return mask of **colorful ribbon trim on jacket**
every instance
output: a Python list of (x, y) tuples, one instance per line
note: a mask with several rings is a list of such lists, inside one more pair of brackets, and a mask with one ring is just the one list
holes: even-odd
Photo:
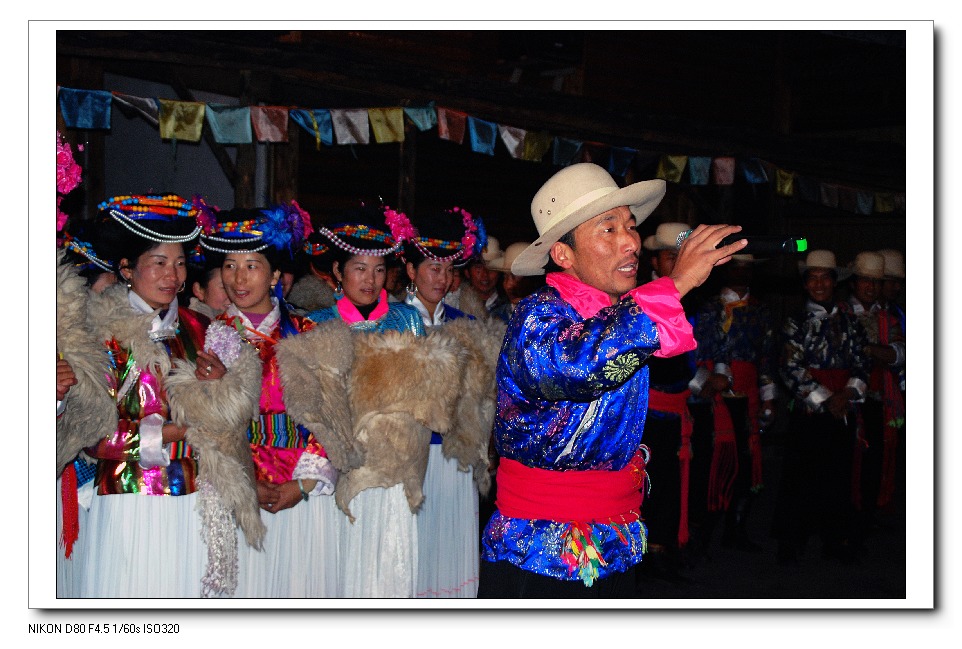
[(309, 431), (298, 424), (284, 412), (279, 414), (262, 414), (251, 422), (248, 434), (250, 443), (256, 445), (285, 448), (306, 448), (308, 443)]

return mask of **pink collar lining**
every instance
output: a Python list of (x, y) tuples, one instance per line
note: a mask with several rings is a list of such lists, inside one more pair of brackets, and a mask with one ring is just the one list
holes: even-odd
[(609, 295), (600, 290), (586, 284), (571, 275), (561, 272), (553, 272), (546, 275), (546, 283), (559, 291), (560, 296), (574, 308), (584, 318), (594, 317), (603, 308), (612, 306)]
[[(337, 309), (342, 319), (351, 324), (365, 320), (355, 305), (345, 297), (343, 297), (336, 302)], [(389, 309), (386, 290), (382, 289), (378, 300), (378, 304), (371, 313), (369, 320), (373, 321), (378, 319), (387, 313)]]

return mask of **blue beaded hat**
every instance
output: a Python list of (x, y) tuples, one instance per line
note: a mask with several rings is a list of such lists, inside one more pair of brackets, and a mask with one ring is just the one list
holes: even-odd
[(304, 243), (313, 231), (310, 215), (294, 201), (269, 207), (255, 208), (237, 208), (222, 211), (205, 203), (201, 199), (198, 203), (198, 224), (201, 229), (200, 246), (206, 250), (219, 253), (228, 253), (238, 251), (273, 253), (283, 260), (291, 261), (303, 247)]

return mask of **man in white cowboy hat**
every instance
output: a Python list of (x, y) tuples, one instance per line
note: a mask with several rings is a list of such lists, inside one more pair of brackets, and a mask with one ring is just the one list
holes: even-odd
[(905, 317), (904, 302), (905, 262), (904, 255), (899, 251), (892, 249), (882, 249), (877, 252), (884, 257), (884, 275), (879, 303), (898, 317), (904, 334), (905, 328)]
[(485, 246), (482, 250), (480, 255), (472, 258), (463, 269), (463, 274), (467, 282), (461, 284), (459, 291), (458, 308), (462, 311), (477, 318), (487, 318), (492, 310), (507, 300), (499, 289), (501, 275), (496, 271), (488, 268), (488, 264), (493, 261), (502, 257), (503, 253), (498, 239), (489, 235)]
[(807, 299), (802, 312), (787, 317), (782, 328), (783, 351), (779, 364), (780, 376), (792, 399), (784, 456), (784, 468), (773, 521), (773, 535), (778, 541), (779, 563), (795, 563), (805, 548), (810, 534), (817, 533), (821, 539), (823, 556), (849, 563), (856, 561), (855, 532), (851, 490), (858, 408), (867, 390), (870, 364), (863, 350), (869, 339), (857, 317), (839, 307), (835, 297), (836, 282), (850, 274), (850, 269), (840, 267), (833, 252), (823, 249), (811, 250), (799, 266)]
[(905, 352), (905, 339), (898, 318), (880, 305), (881, 288), (885, 275), (885, 258), (881, 253), (864, 251), (858, 254), (852, 264), (851, 294), (845, 304), (846, 310), (855, 315), (865, 329), (869, 340), (863, 351), (871, 363), (871, 372), (865, 400), (861, 407), (862, 425), (859, 431), (860, 473), (859, 492), (855, 494), (859, 509), (860, 533), (862, 538), (870, 533), (876, 525), (877, 510), (891, 506), (895, 495), (900, 433), (904, 427), (905, 415), (904, 395), (899, 385), (904, 386)]
[(510, 244), (498, 258), (485, 262), (489, 270), (501, 273), (501, 289), (505, 297), (505, 301), (491, 309), (491, 316), (507, 322), (516, 305), (522, 299), (544, 284), (542, 276), (519, 276), (511, 272), (511, 265), (520, 253), (530, 246), (530, 242), (522, 241)]
[[(696, 352), (698, 371), (688, 386), (698, 399), (690, 407), (696, 420), (695, 442), (707, 442), (693, 448), (698, 470), (692, 474), (691, 512), (699, 524), (693, 528), (693, 549), (697, 552), (708, 552), (713, 530), (720, 516), (724, 512), (722, 545), (749, 552), (761, 552), (763, 547), (751, 540), (748, 530), (748, 520), (754, 495), (762, 486), (760, 429), (772, 424), (775, 417), (776, 380), (774, 323), (769, 305), (751, 292), (755, 267), (760, 261), (750, 254), (738, 254), (724, 267), (722, 285), (717, 295), (706, 301), (695, 317), (695, 337), (699, 345)], [(703, 429), (710, 431), (708, 437), (697, 434)]]
[(666, 192), (664, 180), (643, 181), (621, 188), (603, 168), (588, 162), (563, 168), (543, 185), (532, 200), (531, 211), (539, 237), (511, 263), (516, 275), (546, 275), (546, 286), (518, 303), (509, 323), (496, 371), (498, 390), (494, 435), (499, 456), (497, 508), (484, 531), (479, 597), (629, 597), (635, 594), (634, 568), (641, 560), (647, 536), (640, 516), (646, 452), (641, 443), (647, 400), (647, 359), (653, 354), (669, 355), (688, 352), (695, 344), (679, 298), (706, 280), (715, 264), (723, 263), (747, 243), (744, 239), (719, 249), (715, 248), (725, 236), (740, 230), (738, 226), (699, 226), (683, 244), (672, 275), (638, 288), (636, 278), (641, 240), (635, 226), (650, 215)]

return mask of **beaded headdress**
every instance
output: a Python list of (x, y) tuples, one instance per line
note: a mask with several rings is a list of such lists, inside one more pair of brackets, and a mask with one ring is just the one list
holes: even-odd
[(412, 255), (415, 251), (426, 258), (438, 261), (453, 261), (458, 266), (465, 264), (482, 248), (487, 239), (483, 224), (479, 227), (479, 220), (475, 220), (469, 212), (459, 207), (454, 207), (418, 219), (415, 225), (408, 224), (411, 230), (406, 232), (404, 241)]
[(320, 226), (317, 231), (320, 236), (308, 241), (304, 249), (314, 257), (331, 251), (329, 244), (350, 254), (386, 257), (397, 253), (403, 245), (396, 235), (393, 224), (409, 222), (404, 214), (387, 206), (362, 205), (340, 215), (338, 224), (331, 226)]
[(294, 201), (266, 208), (245, 209), (239, 208), (222, 212), (202, 201), (198, 201), (197, 221), (201, 229), (200, 244), (206, 250), (221, 253), (229, 253), (241, 250), (252, 252), (262, 252), (270, 248), (292, 260), (313, 231), (310, 215)]
[(185, 243), (195, 238), (200, 233), (200, 225), (196, 226), (189, 233), (179, 234), (166, 234), (151, 226), (155, 222), (169, 223), (185, 219), (195, 219), (199, 211), (192, 201), (174, 194), (162, 195), (128, 195), (112, 197), (100, 203), (97, 209), (107, 214), (115, 221), (137, 236), (158, 243)]
[[(91, 243), (80, 239), (68, 232), (64, 232), (61, 244), (65, 250), (75, 254), (74, 258), (79, 260), (73, 264), (79, 271), (90, 270), (96, 267), (106, 272), (113, 272), (113, 268), (109, 262), (98, 257)], [(83, 258), (87, 261), (78, 261)]]

